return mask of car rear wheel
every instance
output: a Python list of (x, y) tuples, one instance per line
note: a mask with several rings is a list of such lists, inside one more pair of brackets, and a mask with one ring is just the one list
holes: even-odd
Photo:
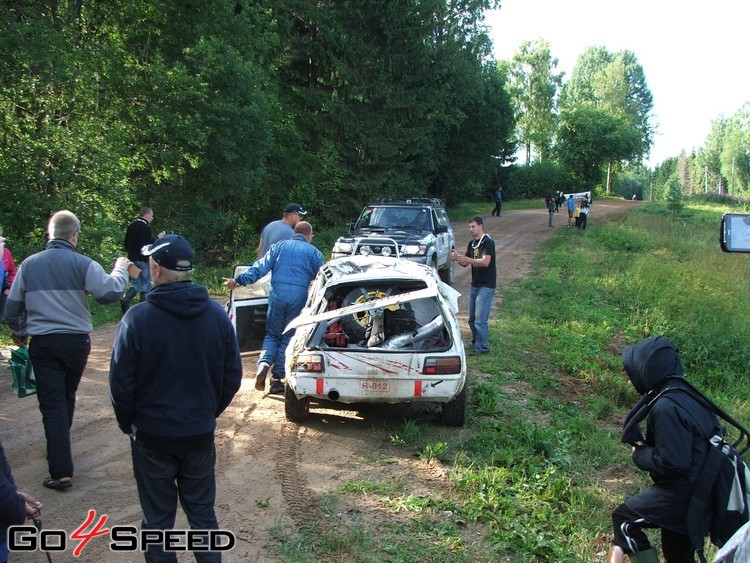
[(307, 419), (309, 414), (310, 397), (305, 397), (299, 400), (288, 383), (285, 386), (285, 413), (287, 421), (296, 422), (301, 422)]
[(442, 403), (442, 411), (444, 424), (448, 426), (463, 426), (465, 422), (466, 408), (466, 383), (459, 394), (455, 396), (452, 400), (446, 403)]

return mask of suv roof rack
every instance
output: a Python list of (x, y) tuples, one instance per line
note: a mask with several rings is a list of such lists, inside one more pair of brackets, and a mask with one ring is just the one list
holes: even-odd
[(439, 198), (424, 198), (416, 197), (414, 198), (381, 198), (374, 201), (374, 204), (417, 204), (430, 205), (440, 207), (444, 207), (443, 201)]

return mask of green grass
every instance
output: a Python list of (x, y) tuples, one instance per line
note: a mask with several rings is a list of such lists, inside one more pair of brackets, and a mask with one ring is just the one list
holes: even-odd
[[(446, 437), (438, 426), (430, 428), (409, 421), (382, 434), (382, 443), (411, 448), (423, 462), (438, 459), (449, 468), (449, 480), (443, 494), (420, 495), (408, 482), (354, 482), (342, 485), (336, 495), (376, 499), (383, 514), (376, 525), (362, 521), (347, 530), (357, 536), (349, 545), (334, 547), (306, 538), (321, 549), (312, 560), (385, 561), (592, 561), (601, 560), (611, 537), (610, 511), (626, 497), (649, 485), (649, 477), (631, 464), (629, 447), (618, 442), (622, 419), (638, 396), (621, 371), (621, 350), (648, 336), (661, 334), (678, 344), (688, 378), (740, 421), (750, 421), (750, 388), (747, 384), (750, 334), (750, 257), (721, 253), (716, 236), (721, 215), (729, 208), (689, 201), (676, 221), (661, 204), (645, 204), (626, 215), (593, 222), (584, 233), (559, 231), (541, 248), (528, 279), (503, 288), (505, 304), (493, 313), (490, 356), (470, 357), (469, 415), (465, 430)], [(462, 525), (478, 525), (483, 531), (480, 540), (470, 543), (459, 533)], [(466, 203), (450, 212), (453, 218), (470, 217), (479, 205)], [(301, 551), (286, 551), (284, 560), (306, 560)]]

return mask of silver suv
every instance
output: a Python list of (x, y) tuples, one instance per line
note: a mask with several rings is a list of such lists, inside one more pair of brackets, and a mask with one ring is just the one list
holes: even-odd
[[(333, 247), (331, 258), (338, 258), (354, 254), (391, 256), (398, 253), (402, 258), (431, 266), (438, 272), (441, 280), (449, 285), (453, 283), (453, 263), (451, 253), (455, 246), (455, 237), (442, 200), (435, 198), (411, 198), (409, 199), (383, 199), (365, 207), (356, 222), (350, 224), (348, 234), (339, 238)], [(382, 244), (360, 244), (361, 239), (379, 237), (385, 237)], [(391, 239), (399, 245), (398, 249), (393, 248), (386, 241)]]

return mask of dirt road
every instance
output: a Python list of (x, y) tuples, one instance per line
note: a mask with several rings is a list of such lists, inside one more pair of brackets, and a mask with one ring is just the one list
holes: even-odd
[[(324, 496), (346, 481), (377, 481), (400, 479), (406, 483), (404, 494), (437, 495), (448, 486), (447, 469), (442, 464), (420, 460), (411, 449), (392, 444), (387, 436), (403, 424), (405, 410), (421, 424), (431, 424), (436, 437), (449, 440), (464, 430), (440, 426), (438, 407), (424, 404), (414, 408), (382, 405), (359, 408), (312, 409), (310, 418), (301, 426), (284, 421), (283, 397), (262, 395), (254, 390), (255, 357), (244, 358), (245, 380), (232, 404), (219, 420), (217, 434), (217, 511), (222, 527), (235, 533), (237, 546), (224, 557), (224, 561), (248, 562), (272, 561), (280, 539), (293, 537), (307, 524), (346, 526), (351, 518), (366, 521), (384, 518), (381, 508), (361, 497), (345, 498), (332, 515), (324, 510)], [(110, 562), (142, 561), (141, 554), (117, 554), (109, 550), (109, 535), (93, 538), (76, 558), (72, 555), (79, 542), (68, 538), (86, 519), (90, 510), (96, 510), (96, 521), (106, 514), (105, 526), (140, 524), (140, 510), (133, 478), (128, 440), (117, 427), (109, 400), (108, 367), (115, 325), (97, 329), (92, 336), (93, 350), (79, 390), (72, 439), (75, 467), (75, 487), (62, 493), (42, 488), (42, 479), (47, 475), (46, 444), (36, 397), (16, 398), (11, 391), (9, 373), (0, 387), (0, 434), (18, 487), (44, 502), (43, 528), (67, 531), (67, 550), (50, 554), (55, 563), (71, 561)], [(499, 288), (496, 294), (497, 306), (502, 302), (503, 288), (526, 276), (538, 246), (562, 227), (571, 236), (586, 236), (574, 228), (566, 229), (567, 218), (562, 211), (555, 216), (555, 229), (547, 228), (547, 213), (540, 200), (538, 210), (506, 211), (500, 218), (490, 217), (491, 203), (481, 210), (486, 229), (496, 241), (499, 267)], [(622, 200), (596, 200), (592, 206), (589, 225), (608, 214), (629, 209), (638, 203)], [(29, 554), (12, 554), (12, 562), (47, 562), (46, 555), (39, 551)], [(468, 289), (469, 269), (457, 268), (455, 286), (460, 292)], [(468, 243), (468, 227), (461, 223), (454, 225), (460, 250)], [(179, 561), (193, 561), (193, 556), (183, 554)], [(178, 527), (185, 523), (178, 510)], [(476, 541), (481, 541), (482, 533), (473, 532)], [(464, 297), (460, 309), (466, 311)]]

